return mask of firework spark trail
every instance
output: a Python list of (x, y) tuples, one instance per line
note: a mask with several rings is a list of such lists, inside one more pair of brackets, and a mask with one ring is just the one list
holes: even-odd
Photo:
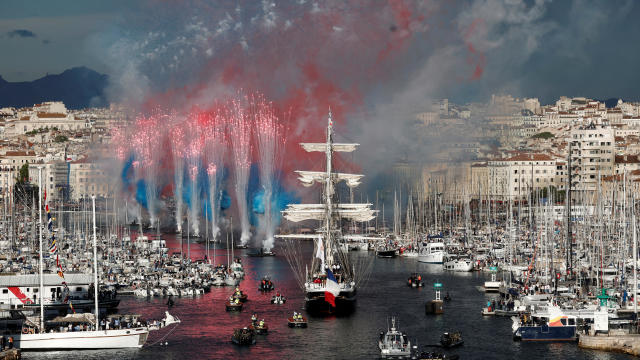
[[(136, 160), (137, 161), (133, 161), (132, 166), (133, 167), (136, 181), (136, 185), (139, 181), (144, 179), (141, 169), (141, 165), (140, 161)], [(135, 210), (136, 217), (139, 225), (142, 226), (143, 216), (142, 218), (142, 213), (143, 205), (138, 202), (136, 207)]]
[(183, 155), (185, 139), (184, 132), (178, 119), (174, 118), (175, 122), (170, 130), (174, 170), (174, 185), (175, 213), (176, 224), (178, 233), (182, 231), (182, 213), (183, 199), (182, 201), (184, 166)]
[(200, 168), (202, 148), (201, 129), (198, 123), (199, 114), (192, 114), (189, 118), (186, 125), (190, 141), (188, 145), (186, 145), (186, 157), (188, 165), (188, 171), (191, 183), (191, 197), (189, 211), (189, 219), (194, 236), (199, 236), (200, 231), (199, 224), (199, 197), (198, 176)]
[(272, 203), (274, 192), (273, 186), (276, 168), (281, 161), (281, 154), (284, 147), (284, 128), (276, 115), (272, 104), (268, 102), (260, 95), (256, 95), (252, 104), (252, 116), (254, 120), (254, 133), (258, 150), (258, 155), (259, 159), (258, 163), (261, 185), (264, 191), (263, 199), (264, 213), (260, 220), (260, 231), (264, 238), (262, 246), (265, 251), (270, 251), (274, 245), (274, 234), (276, 225), (273, 218)]
[(147, 208), (149, 215), (151, 227), (156, 223), (159, 227), (159, 220), (157, 213), (159, 208), (158, 199), (158, 179), (159, 159), (158, 157), (161, 153), (161, 135), (159, 132), (159, 122), (161, 115), (156, 114), (148, 117), (140, 116), (136, 118), (134, 136), (132, 140), (132, 145), (137, 158), (141, 161), (142, 175), (144, 179)]
[(201, 121), (204, 123), (204, 155), (207, 166), (207, 173), (209, 185), (209, 200), (211, 215), (211, 228), (213, 241), (217, 241), (220, 230), (218, 223), (219, 221), (219, 216), (221, 196), (219, 192), (220, 183), (223, 177), (224, 161), (226, 146), (225, 135), (224, 118), (216, 112), (215, 115), (209, 115)]
[(235, 191), (240, 219), (241, 229), (241, 245), (246, 245), (251, 236), (247, 201), (248, 181), (250, 167), (251, 139), (251, 125), (247, 107), (248, 98), (244, 97), (243, 99), (231, 101), (227, 110), (227, 118), (230, 125), (228, 129), (230, 138), (230, 145), (233, 150)]

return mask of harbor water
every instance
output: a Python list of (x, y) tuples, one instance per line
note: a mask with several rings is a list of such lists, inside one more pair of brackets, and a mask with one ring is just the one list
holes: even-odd
[[(242, 258), (246, 275), (239, 288), (250, 297), (240, 313), (226, 312), (224, 302), (234, 291), (231, 287), (212, 287), (211, 292), (194, 298), (177, 298), (170, 312), (183, 321), (162, 343), (154, 343), (159, 339), (150, 339), (144, 348), (133, 350), (107, 350), (22, 353), (24, 359), (307, 359), (379, 359), (377, 344), (379, 333), (386, 330), (389, 316), (397, 316), (400, 330), (408, 334), (410, 341), (421, 348), (459, 355), (461, 359), (631, 359), (631, 356), (580, 349), (576, 343), (531, 343), (513, 342), (511, 334), (511, 319), (501, 317), (483, 317), (480, 312), (482, 307), (493, 295), (486, 295), (476, 289), (489, 277), (488, 273), (450, 273), (442, 270), (442, 266), (419, 263), (416, 258), (375, 258), (368, 282), (359, 290), (356, 311), (348, 317), (336, 318), (309, 318), (309, 326), (305, 329), (288, 329), (286, 319), (295, 311), (303, 311), (304, 299), (281, 248), (276, 246), (277, 257), (247, 257), (248, 250), (235, 250), (234, 255)], [(147, 299), (123, 296), (118, 313), (138, 313), (149, 319), (161, 319), (167, 309), (167, 299), (159, 297)], [(269, 325), (269, 335), (258, 335), (256, 345), (241, 348), (230, 341), (233, 329), (249, 325), (251, 316), (254, 312)], [(442, 296), (449, 291), (452, 301), (445, 303), (443, 315), (425, 315), (425, 302), (434, 298), (433, 285), (437, 281), (444, 285)], [(445, 351), (428, 345), (436, 345), (444, 331), (460, 331), (466, 343), (460, 348)], [(257, 289), (260, 279), (266, 275), (270, 276), (279, 292), (287, 297), (285, 305), (272, 305), (269, 300), (275, 292), (261, 294)], [(407, 286), (406, 281), (412, 271), (421, 273), (425, 283), (425, 288), (414, 289)], [(203, 245), (190, 243), (191, 258), (202, 258), (204, 254)], [(166, 235), (167, 245), (174, 251), (180, 251), (175, 235)], [(226, 250), (220, 248), (216, 253), (216, 263), (226, 263)], [(352, 252), (353, 256), (376, 256), (371, 252)], [(305, 245), (308, 252), (306, 259), (311, 256), (312, 242)]]

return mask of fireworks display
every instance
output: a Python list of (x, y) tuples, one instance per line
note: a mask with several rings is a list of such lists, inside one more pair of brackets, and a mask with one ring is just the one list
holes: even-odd
[(249, 218), (247, 199), (248, 182), (250, 167), (251, 141), (251, 124), (249, 116), (250, 109), (248, 107), (249, 98), (245, 98), (238, 100), (231, 101), (231, 105), (227, 110), (227, 115), (230, 122), (228, 129), (233, 156), (234, 182), (235, 195), (240, 218), (241, 231), (241, 245), (246, 245), (251, 236)]
[[(225, 186), (233, 193), (233, 206), (228, 216), (235, 216), (239, 218), (240, 241), (243, 246), (252, 238), (251, 219), (257, 219), (256, 228), (265, 249), (272, 249), (275, 228), (281, 207), (286, 204), (277, 203), (274, 194), (278, 193), (279, 182), (277, 176), (285, 140), (284, 116), (278, 116), (275, 107), (260, 94), (251, 94), (217, 102), (206, 110), (194, 109), (183, 115), (173, 111), (162, 112), (156, 109), (148, 115), (138, 116), (129, 127), (114, 129), (113, 133), (116, 157), (125, 164), (123, 172), (123, 189), (137, 205), (136, 216), (141, 224), (147, 215), (151, 226), (160, 226), (161, 213), (173, 210), (175, 215), (175, 223), (163, 225), (174, 227), (179, 232), (184, 231), (183, 224), (187, 215), (192, 236), (203, 235), (202, 226), (205, 215), (210, 222), (211, 237), (215, 242), (220, 233), (222, 216), (221, 210), (225, 207)], [(252, 164), (258, 168), (260, 188), (250, 193), (249, 182)], [(248, 204), (260, 200), (260, 211), (253, 210), (257, 214), (250, 214), (251, 208)], [(230, 169), (232, 181), (225, 183), (226, 169)]]
[(255, 123), (254, 128), (254, 132), (258, 149), (258, 163), (261, 185), (263, 192), (263, 199), (264, 211), (260, 220), (260, 234), (265, 237), (262, 246), (265, 251), (271, 251), (274, 245), (274, 235), (275, 227), (272, 203), (273, 199), (275, 171), (280, 159), (282, 159), (282, 151), (285, 142), (284, 131), (284, 125), (280, 123), (271, 104), (266, 102), (263, 98), (260, 97), (254, 100), (253, 118)]

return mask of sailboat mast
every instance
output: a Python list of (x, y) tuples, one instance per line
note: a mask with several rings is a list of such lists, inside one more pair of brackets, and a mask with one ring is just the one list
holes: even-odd
[(95, 328), (98, 329), (99, 322), (98, 321), (99, 317), (98, 294), (98, 284), (97, 265), (98, 261), (97, 254), (97, 245), (96, 226), (95, 203), (95, 195), (92, 195), (92, 208), (93, 230), (93, 247), (94, 269), (94, 295), (95, 317)]
[(333, 256), (331, 236), (332, 203), (331, 199), (333, 191), (332, 186), (332, 151), (333, 153), (332, 144), (332, 115), (331, 110), (329, 110), (326, 147), (325, 154), (326, 152), (326, 182), (324, 198), (325, 197), (325, 247), (325, 257), (328, 265), (333, 265)]
[(39, 200), (39, 272), (40, 282), (39, 286), (40, 306), (40, 331), (44, 333), (44, 295), (43, 262), (42, 239), (42, 166), (38, 166), (38, 170)]

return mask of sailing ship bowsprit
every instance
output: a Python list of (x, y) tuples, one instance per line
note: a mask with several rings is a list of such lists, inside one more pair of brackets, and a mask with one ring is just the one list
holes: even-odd
[(322, 204), (290, 204), (282, 213), (287, 220), (294, 222), (309, 220), (319, 221), (320, 225), (315, 234), (281, 235), (277, 237), (294, 239), (307, 238), (314, 239), (314, 250), (310, 268), (305, 268), (303, 286), (305, 294), (305, 307), (308, 312), (320, 314), (335, 313), (345, 314), (354, 310), (360, 269), (350, 262), (348, 254), (339, 244), (350, 236), (342, 234), (342, 220), (361, 222), (366, 222), (375, 218), (377, 210), (371, 209), (372, 204), (364, 203), (340, 203), (336, 190), (337, 184), (343, 180), (348, 187), (353, 188), (358, 186), (363, 175), (334, 172), (333, 165), (333, 152), (353, 152), (359, 144), (351, 143), (334, 143), (332, 116), (331, 111), (329, 112), (325, 143), (300, 143), (306, 152), (324, 152), (326, 156), (326, 171), (296, 171), (303, 186), (311, 186), (318, 183), (323, 185)]

